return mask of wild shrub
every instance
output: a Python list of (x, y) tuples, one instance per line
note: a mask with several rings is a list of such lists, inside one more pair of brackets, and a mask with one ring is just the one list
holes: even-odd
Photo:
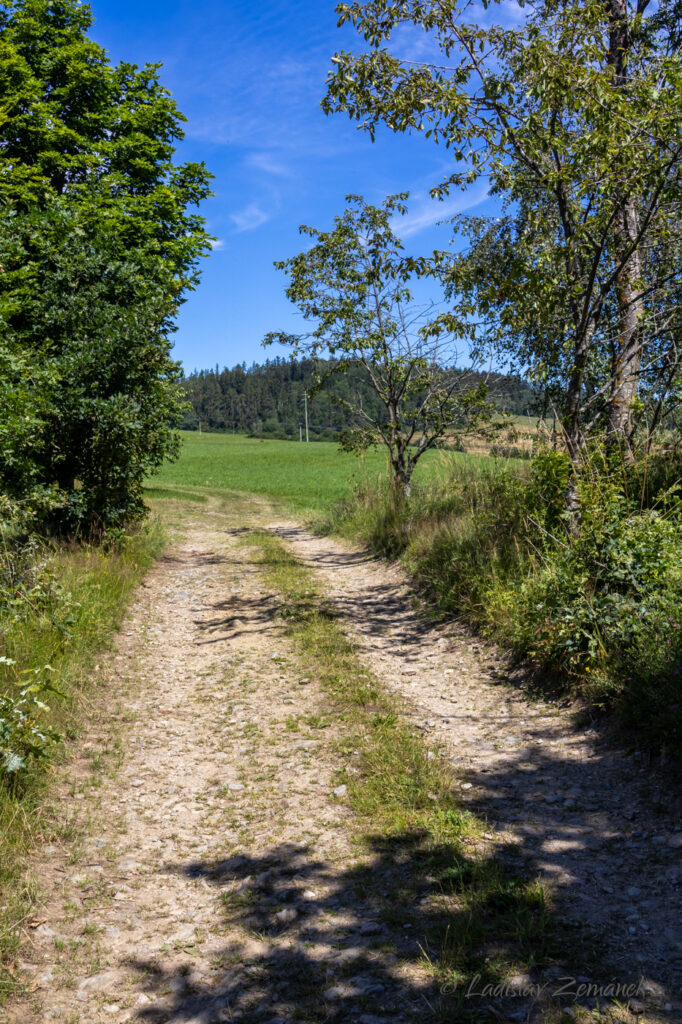
[(673, 492), (661, 496), (657, 506), (643, 507), (625, 491), (623, 475), (604, 473), (587, 475), (579, 484), (579, 523), (573, 535), (545, 534), (534, 569), (514, 592), (507, 593), (506, 637), (520, 654), (530, 656), (559, 673), (601, 706), (617, 706), (629, 720), (638, 722), (660, 742), (682, 745), (682, 686), (679, 674), (682, 667), (682, 646), (679, 624), (682, 601), (682, 509)]

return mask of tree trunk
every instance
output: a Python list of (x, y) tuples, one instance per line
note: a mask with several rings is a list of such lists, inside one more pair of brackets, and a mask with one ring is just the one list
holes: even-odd
[(585, 331), (577, 327), (573, 345), (573, 365), (570, 373), (563, 420), (561, 425), (570, 459), (573, 464), (577, 464), (582, 447), (582, 424), (581, 420), (582, 406), (582, 393), (586, 366), (591, 347), (594, 334), (594, 326), (590, 323)]
[(390, 400), (387, 404), (389, 419), (389, 451), (390, 461), (393, 472), (393, 486), (396, 496), (400, 501), (409, 498), (411, 490), (410, 486), (411, 470), (410, 462), (404, 439), (401, 434), (399, 426), (398, 403)]
[[(642, 356), (641, 322), (643, 313), (643, 301), (640, 288), (642, 274), (641, 257), (637, 244), (639, 229), (639, 217), (635, 200), (630, 195), (622, 198), (615, 225), (617, 244), (617, 260), (623, 264), (616, 288), (619, 316), (619, 334), (615, 345), (611, 373), (611, 390), (607, 432), (611, 442), (621, 444), (625, 451), (630, 451), (633, 428), (633, 406), (638, 393)], [(608, 0), (609, 18), (609, 63), (613, 69), (617, 88), (625, 89), (627, 85), (627, 61), (630, 44), (627, 0)]]
[(404, 454), (402, 452), (395, 456), (392, 456), (391, 461), (393, 472), (393, 487), (396, 495), (400, 500), (409, 499), (411, 492), (411, 472), (405, 464)]
[(567, 527), (569, 534), (577, 533), (579, 518), (578, 469), (583, 446), (582, 421), (582, 393), (586, 366), (594, 335), (594, 324), (589, 324), (586, 330), (576, 329), (576, 336), (574, 342), (573, 365), (569, 380), (569, 384), (565, 406), (564, 420), (561, 425), (567, 450), (571, 463), (568, 483), (564, 497), (565, 509), (568, 514)]
[[(633, 428), (633, 406), (638, 394), (642, 357), (642, 329), (643, 301), (639, 283), (642, 277), (641, 258), (638, 250), (634, 249), (625, 262), (617, 287), (617, 296), (619, 311), (619, 333), (614, 352), (611, 374), (611, 389), (608, 428), (609, 439), (615, 443), (620, 443), (626, 451), (630, 451)], [(633, 200), (627, 199), (619, 216), (617, 226), (620, 260), (632, 245), (637, 236), (639, 228), (637, 211)]]

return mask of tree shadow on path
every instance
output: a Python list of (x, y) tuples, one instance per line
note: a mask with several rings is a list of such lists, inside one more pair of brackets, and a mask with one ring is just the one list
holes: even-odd
[[(578, 979), (613, 982), (592, 973), (598, 962), (578, 928), (572, 942), (561, 934), (536, 885), (510, 874), (501, 845), (489, 858), (453, 854), (453, 844), (436, 845), (419, 832), (406, 832), (388, 837), (375, 835), (367, 839), (367, 856), (343, 869), (318, 857), (304, 844), (282, 844), (255, 856), (240, 855), (220, 862), (194, 861), (171, 869), (192, 880), (219, 888), (225, 909), (224, 922), (197, 922), (197, 926), (225, 928), (226, 941), (209, 974), (196, 974), (191, 959), (133, 963), (145, 978), (146, 992), (154, 1000), (139, 1015), (151, 1024), (242, 1022), (343, 1022), (347, 1024), (409, 1024), (413, 1022), (546, 1020), (561, 978)], [(573, 1003), (576, 995), (569, 991), (566, 1002)], [(429, 960), (438, 970), (428, 970)]]

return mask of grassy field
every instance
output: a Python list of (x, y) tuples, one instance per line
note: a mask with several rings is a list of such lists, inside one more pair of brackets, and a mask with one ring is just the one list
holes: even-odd
[[(230, 490), (261, 494), (281, 500), (300, 511), (324, 512), (340, 499), (351, 494), (356, 484), (367, 480), (375, 481), (386, 472), (386, 457), (383, 451), (370, 451), (361, 458), (339, 451), (337, 443), (317, 442), (308, 444), (288, 441), (260, 440), (239, 435), (182, 432), (183, 445), (180, 460), (165, 465), (160, 473), (150, 480), (147, 492), (149, 497), (160, 497), (176, 489), (191, 499), (191, 489)], [(459, 460), (492, 463), (489, 458), (445, 452), (430, 452), (425, 455), (415, 471), (415, 482), (420, 482), (437, 473), (451, 460)]]

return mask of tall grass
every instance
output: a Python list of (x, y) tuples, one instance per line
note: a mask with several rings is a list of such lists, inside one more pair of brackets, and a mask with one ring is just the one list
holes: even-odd
[(526, 571), (533, 554), (526, 533), (524, 512), (529, 473), (527, 465), (516, 460), (461, 462), (444, 459), (426, 485), (414, 487), (410, 500), (397, 500), (392, 489), (382, 484), (360, 488), (353, 499), (340, 503), (318, 523), (319, 528), (362, 542), (375, 552), (390, 558), (401, 558), (439, 612), (461, 614), (480, 627), (487, 623), (486, 594), (493, 581), (508, 579)]
[[(85, 713), (83, 696), (94, 687), (93, 670), (97, 658), (110, 643), (138, 583), (165, 543), (160, 525), (154, 521), (127, 538), (116, 551), (98, 547), (61, 547), (43, 551), (39, 581), (24, 594), (8, 595), (0, 607), (0, 655), (8, 660), (0, 667), (0, 692), (14, 692), (16, 680), (24, 680), (51, 665), (51, 678), (64, 696), (48, 698), (44, 721), (67, 742), (75, 738)], [(0, 998), (15, 984), (11, 961), (18, 945), (21, 922), (29, 915), (34, 893), (24, 874), (27, 854), (50, 828), (50, 803), (46, 796), (50, 758), (59, 757), (63, 744), (56, 743), (45, 758), (26, 757), (26, 766), (20, 773), (0, 776)]]

